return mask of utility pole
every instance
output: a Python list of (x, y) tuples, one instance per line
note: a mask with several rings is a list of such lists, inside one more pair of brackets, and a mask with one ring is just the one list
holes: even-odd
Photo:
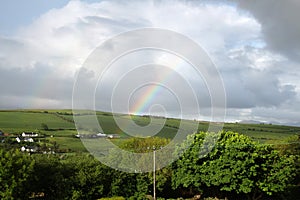
[(156, 149), (154, 147), (153, 152), (153, 200), (156, 200), (156, 175), (155, 170), (156, 172), (156, 167), (155, 162), (156, 164), (155, 158), (156, 154), (155, 153)]
[[(152, 147), (153, 152), (153, 200), (156, 200), (156, 149), (162, 149), (162, 147), (158, 147), (154, 146)], [(147, 147), (150, 151), (151, 147)]]

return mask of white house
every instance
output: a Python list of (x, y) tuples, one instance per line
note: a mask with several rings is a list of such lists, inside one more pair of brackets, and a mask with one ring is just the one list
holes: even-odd
[(29, 133), (23, 132), (22, 135), (22, 137), (38, 137), (38, 134), (36, 133), (32, 133), (34, 132)]
[(35, 141), (31, 138), (26, 138), (28, 137), (24, 138), (24, 142), (33, 142)]
[(16, 140), (19, 144), (21, 141), (22, 140), (18, 137), (17, 136)]
[(19, 144), (21, 141), (28, 142), (33, 142), (35, 141), (31, 138), (25, 137), (27, 138), (21, 138), (17, 137), (16, 140)]

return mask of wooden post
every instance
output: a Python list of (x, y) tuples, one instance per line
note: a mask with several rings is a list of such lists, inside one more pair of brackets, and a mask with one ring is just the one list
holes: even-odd
[(153, 200), (156, 200), (156, 173), (155, 175), (156, 168), (155, 161), (156, 163), (155, 158), (156, 154), (155, 153), (156, 150), (154, 148), (153, 155)]

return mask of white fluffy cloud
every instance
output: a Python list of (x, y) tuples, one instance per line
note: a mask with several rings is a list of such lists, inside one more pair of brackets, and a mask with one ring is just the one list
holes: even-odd
[[(179, 32), (193, 39), (205, 49), (215, 63), (223, 78), (227, 95), (228, 109), (228, 119), (247, 119), (258, 118), (269, 122), (272, 116), (272, 121), (281, 121), (281, 111), (284, 123), (297, 123), (300, 115), (293, 111), (299, 110), (299, 72), (296, 70), (300, 65), (297, 59), (290, 61), (286, 53), (286, 45), (282, 51), (273, 52), (269, 45), (273, 38), (268, 38), (269, 31), (266, 34), (266, 24), (262, 23), (259, 17), (254, 18), (258, 13), (246, 12), (234, 4), (229, 4), (223, 1), (217, 2), (191, 2), (170, 0), (168, 1), (130, 1), (126, 2), (114, 1), (102, 1), (98, 3), (88, 3), (80, 1), (70, 1), (65, 7), (50, 10), (42, 15), (31, 24), (20, 29), (10, 37), (0, 37), (0, 56), (1, 84), (0, 88), (2, 93), (1, 107), (50, 107), (71, 107), (72, 84), (76, 73), (90, 53), (100, 44), (109, 38), (122, 32), (145, 27), (154, 27), (167, 29)], [(54, 87), (44, 86), (44, 92), (35, 93), (32, 88), (41, 82), (46, 82)], [(10, 97), (15, 100), (25, 98), (32, 102), (36, 99), (37, 104), (20, 104), (18, 100), (15, 106), (9, 101)], [(5, 83), (11, 79), (15, 80), (8, 87)], [(276, 49), (281, 48), (276, 44)], [(290, 112), (292, 117), (287, 117)]]

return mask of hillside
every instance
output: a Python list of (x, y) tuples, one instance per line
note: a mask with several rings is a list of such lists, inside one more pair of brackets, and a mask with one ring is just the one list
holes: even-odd
[[(85, 149), (78, 138), (74, 137), (77, 133), (73, 119), (72, 110), (6, 110), (4, 111), (0, 111), (0, 130), (12, 138), (24, 132), (36, 132), (43, 136), (39, 141), (46, 141), (46, 143), (53, 143), (58, 144), (60, 148), (70, 151), (85, 151)], [(265, 124), (252, 124), (230, 123), (225, 123), (223, 130), (238, 132), (249, 136), (253, 139), (263, 142), (271, 143), (275, 142), (277, 143), (292, 135), (299, 134), (300, 132), (300, 127)], [(97, 112), (97, 118), (105, 134), (115, 134), (119, 135), (121, 139), (129, 137), (123, 130), (121, 130), (115, 122), (114, 117), (111, 113), (103, 112)], [(167, 119), (163, 128), (156, 136), (168, 138), (173, 138), (177, 132), (180, 124), (180, 119)], [(114, 116), (128, 122), (132, 119), (137, 124), (141, 126), (145, 126), (149, 124), (150, 120), (149, 116), (134, 116), (119, 114)], [(181, 120), (185, 125), (185, 130), (187, 133), (191, 132), (193, 126), (198, 122), (198, 130), (206, 131), (208, 127), (208, 122), (199, 122), (191, 120)], [(97, 129), (91, 126), (90, 131), (97, 133)], [(78, 117), (84, 121), (87, 116), (83, 115)], [(47, 130), (43, 125), (47, 125)]]

